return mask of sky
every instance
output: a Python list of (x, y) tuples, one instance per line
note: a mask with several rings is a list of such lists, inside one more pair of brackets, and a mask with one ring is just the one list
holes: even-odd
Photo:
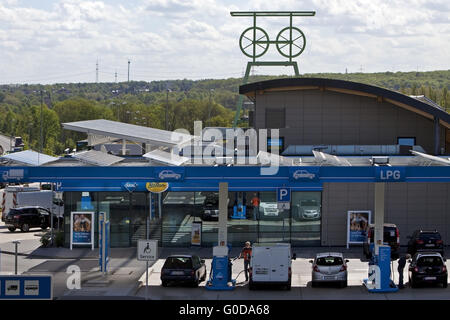
[[(315, 11), (315, 17), (293, 17), (293, 26), (301, 30), (306, 38), (305, 50), (296, 59), (301, 74), (310, 73), (380, 72), (450, 70), (450, 1), (446, 0), (282, 0), (274, 1), (248, 0), (121, 0), (0, 0), (0, 84), (27, 83), (43, 83), (96, 82), (111, 82), (120, 82), (128, 80), (128, 61), (130, 61), (130, 80), (221, 79), (242, 77), (249, 59), (241, 52), (239, 42), (242, 32), (253, 25), (252, 17), (231, 17), (230, 11)], [(269, 40), (276, 40), (282, 30), (289, 25), (289, 17), (257, 17), (257, 26), (266, 32)], [(251, 74), (294, 74), (291, 67), (255, 67)], [(266, 54), (260, 57), (259, 61), (283, 61), (288, 60), (277, 52), (275, 44), (270, 44)], [(300, 45), (301, 38), (295, 43)]]

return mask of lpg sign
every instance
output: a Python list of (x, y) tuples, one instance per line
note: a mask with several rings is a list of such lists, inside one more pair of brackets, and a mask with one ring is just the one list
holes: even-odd
[(405, 168), (391, 167), (376, 167), (376, 171), (375, 175), (376, 181), (381, 182), (401, 182), (405, 181)]

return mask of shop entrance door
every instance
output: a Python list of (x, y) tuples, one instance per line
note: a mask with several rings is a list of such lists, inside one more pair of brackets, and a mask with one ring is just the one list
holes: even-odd
[(277, 196), (275, 191), (271, 191), (269, 192), (259, 192), (259, 197), (260, 201), (259, 206), (259, 223), (258, 242), (262, 243), (273, 242), (290, 242), (291, 236), (291, 223), (290, 210), (286, 210), (278, 209)]

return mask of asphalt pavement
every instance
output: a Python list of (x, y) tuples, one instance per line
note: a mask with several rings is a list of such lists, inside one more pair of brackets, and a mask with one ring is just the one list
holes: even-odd
[[(236, 279), (236, 288), (231, 291), (211, 291), (205, 289), (205, 282), (201, 283), (198, 288), (192, 288), (188, 286), (177, 286), (161, 287), (160, 272), (166, 256), (170, 254), (192, 252), (205, 259), (208, 272), (207, 279), (211, 266), (211, 248), (174, 248), (163, 250), (161, 257), (149, 270), (149, 285), (147, 289), (147, 298), (153, 300), (271, 300), (450, 300), (450, 289), (440, 286), (433, 286), (414, 289), (407, 287), (394, 293), (370, 293), (363, 284), (363, 279), (367, 278), (368, 272), (368, 261), (362, 258), (362, 247), (352, 247), (348, 250), (344, 247), (336, 247), (328, 248), (319, 247), (315, 248), (292, 248), (297, 255), (297, 259), (292, 262), (292, 286), (290, 291), (274, 287), (265, 287), (255, 290), (249, 290), (243, 272), (243, 259), (233, 261), (233, 279)], [(345, 258), (349, 260), (348, 267), (348, 288), (341, 288), (331, 285), (311, 288), (311, 265), (308, 260), (312, 260), (317, 252), (342, 252)], [(141, 287), (135, 296), (146, 298), (145, 273), (140, 279)], [(393, 261), (392, 266), (394, 281), (398, 283), (397, 261)], [(234, 248), (229, 256), (236, 257), (240, 249)], [(405, 283), (409, 281), (406, 267), (404, 273)]]
[[(209, 276), (212, 258), (212, 248), (161, 248), (159, 260), (149, 265), (149, 285), (146, 291), (145, 280), (146, 263), (136, 259), (136, 248), (112, 248), (108, 272), (105, 277), (99, 270), (98, 261), (98, 249), (82, 248), (40, 248), (39, 229), (26, 233), (5, 231), (0, 224), (0, 248), (2, 252), (0, 259), (0, 273), (13, 274), (15, 266), (15, 261), (13, 239), (20, 239), (18, 262), (18, 274), (51, 274), (54, 280), (54, 299), (145, 299), (147, 290), (147, 298), (153, 300), (313, 300), (450, 300), (450, 289), (440, 287), (406, 288), (395, 293), (369, 293), (362, 283), (368, 273), (368, 261), (362, 258), (362, 249), (358, 247), (306, 248), (292, 248), (298, 258), (292, 262), (292, 289), (288, 290), (266, 287), (259, 290), (249, 290), (248, 284), (244, 282), (243, 265), (242, 259), (233, 261), (233, 279), (237, 280), (236, 288), (232, 291), (209, 291), (204, 288), (206, 282), (202, 282), (198, 288), (179, 286), (161, 287), (160, 272), (166, 257), (172, 254), (196, 254), (205, 260)], [(345, 258), (349, 260), (348, 267), (348, 288), (327, 287), (311, 288), (311, 266), (309, 262), (317, 252), (336, 251), (344, 253)], [(77, 289), (68, 289), (67, 282), (72, 273), (68, 273), (68, 268), (79, 267), (81, 288)], [(395, 260), (392, 265), (394, 281), (398, 282), (397, 263)], [(231, 248), (230, 257), (237, 257), (241, 248)], [(408, 281), (407, 268), (405, 268), (404, 279)]]

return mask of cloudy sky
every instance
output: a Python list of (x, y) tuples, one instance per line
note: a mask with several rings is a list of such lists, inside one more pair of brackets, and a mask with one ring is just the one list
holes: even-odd
[[(293, 23), (306, 35), (306, 49), (296, 60), (302, 73), (331, 72), (364, 72), (449, 70), (450, 66), (450, 0), (283, 0), (274, 1), (260, 0), (101, 0), (0, 0), (0, 84), (25, 83), (96, 82), (96, 61), (98, 60), (99, 82), (113, 82), (117, 71), (117, 81), (127, 81), (127, 61), (130, 60), (130, 80), (200, 79), (242, 77), (248, 59), (239, 49), (239, 39), (243, 31), (253, 25), (250, 17), (231, 17), (230, 11), (316, 11), (315, 17), (295, 17)], [(279, 32), (290, 23), (287, 17), (257, 18), (257, 25), (265, 30), (271, 40), (275, 40)], [(293, 74), (290, 68), (257, 67), (253, 74)], [(261, 60), (281, 61), (285, 60), (271, 44)]]

